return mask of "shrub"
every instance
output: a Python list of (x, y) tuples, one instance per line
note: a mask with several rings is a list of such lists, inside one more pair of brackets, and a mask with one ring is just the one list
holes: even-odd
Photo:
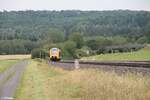
[(37, 58), (41, 58), (46, 59), (44, 58), (48, 57), (48, 53), (44, 51), (44, 50), (40, 48), (35, 48), (37, 49), (33, 49), (31, 53), (31, 55), (32, 59)]

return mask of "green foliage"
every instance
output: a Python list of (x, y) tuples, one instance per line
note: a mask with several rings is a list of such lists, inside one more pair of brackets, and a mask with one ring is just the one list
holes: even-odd
[[(113, 41), (112, 38), (105, 37), (97, 36), (95, 37), (90, 37), (92, 38), (89, 37), (85, 42), (85, 44), (93, 50), (98, 50), (98, 49), (106, 46), (110, 46), (113, 45)], [(114, 43), (114, 45), (115, 45), (115, 44)]]
[(0, 40), (0, 46), (1, 44), (0, 49), (0, 54), (27, 54), (31, 53), (31, 50), (36, 47), (37, 47), (37, 43), (33, 42), (29, 40), (22, 40), (18, 39), (20, 40)]
[(42, 49), (38, 48), (34, 49), (33, 49), (31, 53), (31, 57), (32, 59), (37, 58), (44, 58), (48, 57), (48, 53)]
[(150, 47), (148, 47), (150, 46), (146, 47), (138, 51), (134, 52), (122, 53), (118, 53), (104, 54), (98, 55), (87, 57), (81, 58), (84, 60), (89, 60), (93, 59), (94, 60), (109, 61), (150, 61)]
[(124, 37), (118, 36), (114, 36), (116, 37), (112, 37), (112, 44), (117, 45), (122, 45), (128, 43), (127, 39)]
[(69, 36), (69, 40), (73, 41), (77, 44), (76, 45), (77, 48), (81, 48), (83, 45), (84, 44), (83, 37), (81, 34), (76, 32), (77, 33), (74, 33)]
[(8, 11), (0, 12), (0, 38), (1, 40), (12, 39), (28, 39), (32, 41), (36, 41), (40, 39), (43, 39), (48, 32), (49, 28), (54, 28), (58, 30), (62, 30), (63, 33), (65, 33), (65, 37), (68, 37), (69, 34), (75, 32), (79, 32), (86, 36), (96, 35), (101, 36), (113, 36), (115, 35), (126, 36), (130, 38), (139, 38), (143, 35), (149, 36), (148, 35), (150, 31), (150, 12), (144, 11), (129, 11), (125, 10), (125, 11), (121, 10), (115, 11), (59, 11), (61, 12), (53, 11), (33, 11), (29, 10), (31, 11), (14, 11), (6, 12)]
[(148, 37), (145, 36), (141, 37), (136, 41), (141, 44), (145, 43), (149, 43), (150, 39)]
[(127, 45), (133, 43), (139, 43), (141, 44), (146, 43), (150, 43), (150, 34), (149, 36), (150, 30), (150, 12), (144, 11), (132, 11), (124, 10), (126, 11), (121, 10), (115, 11), (35, 11), (29, 10), (31, 11), (11, 11), (9, 12), (5, 11), (0, 13), (0, 54), (23, 54), (30, 53), (35, 48), (41, 48), (45, 51), (48, 52), (51, 47), (57, 47), (61, 49), (63, 53), (62, 53), (64, 58), (75, 57), (81, 57), (84, 50), (80, 50), (84, 45), (91, 49), (90, 53), (93, 54), (109, 53), (113, 51), (114, 52), (123, 52), (130, 51), (130, 46), (125, 48), (121, 45)]
[(99, 43), (95, 40), (88, 40), (87, 42), (86, 40), (86, 45), (92, 49), (93, 50), (94, 50), (98, 49)]
[(48, 32), (45, 38), (49, 41), (53, 43), (61, 42), (64, 41), (64, 33), (63, 32), (59, 30), (54, 28), (50, 28), (48, 31)]
[(84, 48), (78, 49), (75, 51), (76, 57), (77, 58), (86, 57), (84, 56), (89, 56), (90, 54), (90, 48), (86, 47), (82, 47)]
[(76, 43), (73, 41), (67, 41), (64, 43), (64, 47), (63, 52), (64, 50), (67, 54), (67, 56), (74, 57), (75, 58), (76, 57), (75, 53), (76, 47)]

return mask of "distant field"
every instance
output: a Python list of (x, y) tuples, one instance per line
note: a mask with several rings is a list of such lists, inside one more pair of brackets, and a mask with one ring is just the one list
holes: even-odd
[(10, 67), (12, 66), (20, 60), (0, 60), (0, 73), (6, 70)]
[(139, 60), (144, 61), (150, 61), (150, 46), (146, 47), (136, 52), (124, 53), (120, 53), (108, 54), (104, 54), (93, 56), (88, 57), (84, 57), (80, 60), (93, 60), (108, 61), (121, 61), (119, 60), (124, 61), (132, 61), (130, 60), (137, 61), (141, 61)]
[(21, 83), (20, 88), (19, 88), (15, 97), (15, 100), (150, 100), (150, 77), (148, 76), (136, 75), (132, 74), (122, 75), (123, 76), (118, 75), (113, 72), (105, 72), (100, 70), (94, 69), (82, 69), (70, 71), (66, 71), (61, 69), (48, 66), (46, 63), (42, 62), (31, 61), (24, 74)]
[(31, 55), (0, 55), (0, 60), (11, 60), (22, 59), (26, 59), (31, 58)]

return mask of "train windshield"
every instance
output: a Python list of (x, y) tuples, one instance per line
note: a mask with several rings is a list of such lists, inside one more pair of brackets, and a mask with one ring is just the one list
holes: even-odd
[(57, 51), (59, 49), (56, 48), (52, 48), (52, 51)]

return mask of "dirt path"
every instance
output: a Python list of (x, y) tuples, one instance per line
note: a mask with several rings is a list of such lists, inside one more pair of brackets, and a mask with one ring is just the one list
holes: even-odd
[(16, 90), (18, 86), (19, 82), (21, 78), (21, 76), (25, 67), (25, 65), (26, 67), (28, 63), (27, 61), (23, 61), (19, 63), (10, 68), (4, 72), (0, 74), (0, 100), (12, 100), (14, 95), (15, 95)]

